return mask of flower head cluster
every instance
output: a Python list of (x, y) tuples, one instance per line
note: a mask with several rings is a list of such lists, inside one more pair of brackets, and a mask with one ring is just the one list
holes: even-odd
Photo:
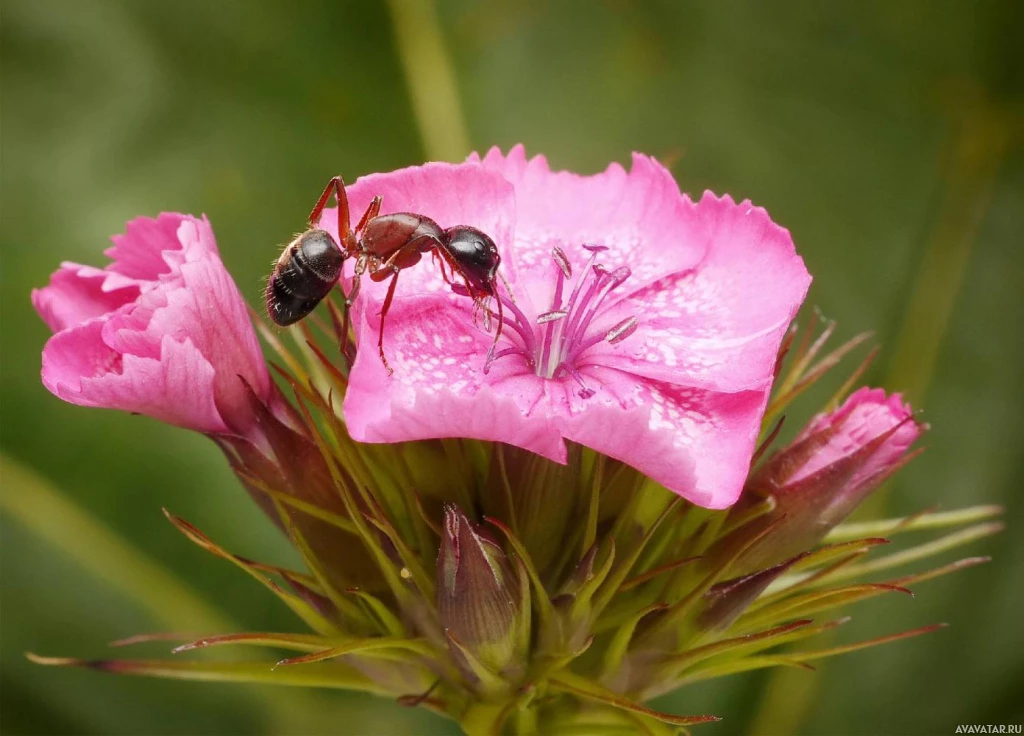
[[(433, 709), (458, 721), (468, 733), (661, 732), (714, 719), (709, 716), (677, 716), (649, 709), (644, 700), (694, 682), (767, 666), (792, 665), (932, 630), (934, 626), (834, 648), (770, 652), (841, 625), (826, 614), (845, 603), (888, 593), (976, 562), (979, 557), (882, 582), (861, 583), (861, 578), (998, 530), (989, 508), (849, 526), (844, 517), (914, 454), (910, 449), (924, 428), (899, 396), (863, 388), (817, 415), (790, 443), (778, 448), (766, 422), (837, 362), (853, 343), (819, 358), (825, 339), (795, 341), (790, 325), (811, 280), (789, 237), (760, 208), (707, 194), (696, 204), (681, 194), (668, 172), (652, 159), (636, 155), (629, 173), (615, 165), (593, 177), (553, 171), (518, 148), (458, 164), (433, 164), (361, 178), (347, 192), (355, 213), (383, 196), (383, 212), (420, 212), (444, 227), (467, 224), (491, 235), (502, 253), (502, 332), (496, 346), (473, 300), (427, 261), (400, 270), (399, 295), (390, 306), (385, 345), (394, 373), (384, 369), (376, 344), (386, 299), (384, 283), (365, 284), (347, 314), (342, 299), (329, 302), (330, 318), (292, 327), (300, 352), (269, 331), (264, 334), (288, 367), (289, 405), (271, 382), (243, 301), (219, 259), (208, 222), (179, 214), (134, 220), (116, 241), (106, 269), (65, 264), (32, 299), (54, 334), (43, 351), (43, 383), (65, 401), (137, 412), (211, 435), (224, 452), (241, 483), (300, 551), (305, 571), (254, 562), (226, 551), (180, 517), (168, 517), (188, 538), (261, 580), (312, 632), (215, 634), (181, 645), (176, 652), (234, 643), (291, 651), (275, 665), (202, 661), (34, 659), (130, 674), (346, 687)], [(920, 548), (858, 563), (891, 534), (981, 521)], [(337, 234), (337, 216), (329, 210), (320, 225)], [(782, 373), (778, 355), (789, 352), (789, 370)]]

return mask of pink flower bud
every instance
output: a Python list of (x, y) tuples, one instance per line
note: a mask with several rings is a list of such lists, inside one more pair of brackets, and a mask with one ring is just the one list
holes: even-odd
[(33, 291), (33, 305), (54, 333), (43, 350), (42, 381), (53, 394), (73, 404), (117, 409), (148, 415), (172, 424), (202, 432), (246, 435), (253, 429), (253, 417), (243, 379), (264, 402), (270, 399), (272, 385), (242, 296), (221, 262), (208, 220), (166, 212), (155, 219), (139, 218), (128, 223), (126, 234), (114, 237), (114, 247), (105, 252), (114, 260), (103, 269), (66, 263), (52, 276), (49, 286)]
[(817, 415), (790, 445), (771, 456), (749, 479), (743, 498), (732, 512), (738, 515), (766, 495), (774, 496), (776, 505), (773, 511), (738, 530), (747, 534), (762, 530), (769, 524), (778, 521), (778, 526), (750, 551), (732, 571), (759, 569), (788, 558), (817, 543), (911, 457), (907, 451), (925, 428), (914, 419), (911, 407), (897, 394), (887, 396), (882, 389), (862, 388), (853, 394), (836, 411)]

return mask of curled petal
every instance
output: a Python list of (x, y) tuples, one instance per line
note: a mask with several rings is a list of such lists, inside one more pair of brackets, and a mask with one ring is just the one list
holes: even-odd
[(101, 337), (102, 321), (94, 320), (58, 333), (47, 344), (43, 353), (43, 382), (51, 392), (68, 402), (90, 407), (113, 407), (126, 411), (149, 415), (169, 423), (208, 432), (227, 432), (214, 401), (215, 370), (190, 341), (178, 342), (169, 336), (163, 337), (158, 357), (122, 356), (104, 344)]
[(52, 275), (48, 287), (32, 290), (33, 305), (44, 321), (54, 333), (79, 323), (109, 313), (134, 300), (140, 294), (140, 282), (120, 274), (88, 266), (66, 262)]

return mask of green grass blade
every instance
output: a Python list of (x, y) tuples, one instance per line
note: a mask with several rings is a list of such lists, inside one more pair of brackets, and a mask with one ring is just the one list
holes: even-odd
[(238, 627), (226, 614), (203, 599), (191, 586), (160, 563), (154, 560), (95, 518), (41, 476), (6, 456), (0, 456), (0, 471), (4, 484), (0, 505), (4, 513), (71, 558), (86, 571), (98, 578), (143, 610), (161, 627), (182, 630), (231, 630)]

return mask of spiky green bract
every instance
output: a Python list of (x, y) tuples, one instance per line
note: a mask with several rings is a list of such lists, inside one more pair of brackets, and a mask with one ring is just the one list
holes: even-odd
[[(278, 369), (295, 401), (291, 415), (268, 411), (251, 394), (265, 443), (216, 436), (241, 481), (301, 552), (306, 569), (300, 572), (247, 560), (220, 547), (187, 521), (167, 515), (190, 540), (248, 573), (296, 613), (301, 631), (183, 635), (176, 653), (235, 644), (279, 650), (261, 660), (228, 663), (188, 658), (90, 661), (34, 657), (41, 664), (81, 666), (111, 672), (192, 679), (347, 688), (389, 697), (404, 706), (423, 706), (458, 721), (468, 734), (555, 733), (671, 733), (714, 717), (660, 713), (643, 706), (645, 700), (701, 680), (768, 667), (810, 668), (817, 659), (931, 631), (935, 626), (815, 649), (804, 642), (847, 621), (837, 610), (878, 595), (908, 594), (910, 586), (987, 560), (973, 556), (920, 571), (888, 573), (999, 531), (993, 507), (835, 526), (880, 478), (842, 484), (865, 466), (856, 453), (795, 489), (786, 479), (808, 445), (774, 449), (774, 416), (850, 349), (848, 344), (815, 361), (826, 340), (790, 340), (792, 369), (780, 378), (746, 496), (732, 510), (712, 511), (687, 503), (623, 464), (576, 445), (564, 466), (507, 445), (452, 439), (389, 445), (353, 443), (337, 410), (347, 382), (346, 361), (329, 359), (343, 335), (317, 321), (328, 338), (322, 344), (308, 325), (293, 330), (305, 363), (270, 332), (266, 336), (290, 370)], [(892, 551), (887, 539), (937, 531), (941, 534)], [(165, 641), (168, 635), (119, 642)], [(828, 408), (837, 407), (851, 379)]]

